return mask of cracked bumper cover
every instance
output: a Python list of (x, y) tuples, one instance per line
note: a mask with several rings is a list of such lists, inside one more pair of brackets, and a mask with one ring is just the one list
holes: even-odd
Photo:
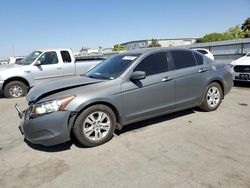
[(46, 146), (50, 146), (60, 144), (70, 140), (70, 134), (71, 126), (73, 122), (72, 120), (73, 118), (70, 111), (57, 111), (59, 112), (55, 112), (37, 117), (24, 120), (20, 126), (19, 127), (20, 130), (27, 140), (31, 142), (31, 143), (44, 145)]

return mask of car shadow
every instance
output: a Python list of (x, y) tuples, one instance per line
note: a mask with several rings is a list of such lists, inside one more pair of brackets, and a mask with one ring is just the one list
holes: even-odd
[(53, 146), (46, 146), (35, 144), (34, 144), (30, 142), (26, 139), (24, 139), (24, 142), (30, 147), (35, 150), (47, 152), (60, 152), (68, 150), (70, 150), (72, 145), (73, 145), (73, 142), (71, 141)]
[(234, 81), (234, 87), (248, 88), (250, 88), (250, 82), (246, 82)]
[[(197, 111), (202, 111), (198, 108), (194, 108), (186, 110), (185, 110), (169, 114), (150, 119), (131, 124), (124, 126), (121, 130), (117, 130), (115, 131), (115, 135), (119, 136), (127, 132), (136, 131), (138, 131), (143, 128), (151, 126), (155, 124), (167, 121), (180, 117), (186, 116), (196, 112)], [(68, 150), (70, 150), (72, 145), (74, 145), (79, 148), (87, 148), (79, 144), (79, 143), (72, 134), (71, 136), (71, 140), (65, 143), (53, 146), (46, 146), (34, 144), (30, 143), (28, 140), (24, 139), (27, 145), (33, 149), (45, 152), (60, 152)]]

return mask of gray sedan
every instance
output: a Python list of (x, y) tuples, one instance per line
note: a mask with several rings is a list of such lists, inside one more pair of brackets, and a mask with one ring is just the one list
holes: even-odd
[(225, 95), (230, 91), (233, 85), (232, 76), (229, 65), (213, 63), (215, 62), (199, 53), (191, 50), (182, 49), (153, 48), (155, 49), (149, 49), (130, 51), (116, 55), (106, 60), (85, 74), (76, 78), (61, 80), (39, 85), (31, 89), (27, 96), (29, 108), (23, 111), (16, 105), (19, 115), (23, 120), (19, 128), (26, 139), (35, 144), (40, 144), (48, 146), (63, 143), (70, 140), (70, 135), (74, 135), (81, 144), (87, 147), (91, 147), (99, 145), (109, 141), (112, 137), (115, 129), (120, 129), (125, 125), (169, 113), (197, 106), (201, 107), (205, 111), (212, 111), (217, 109)]

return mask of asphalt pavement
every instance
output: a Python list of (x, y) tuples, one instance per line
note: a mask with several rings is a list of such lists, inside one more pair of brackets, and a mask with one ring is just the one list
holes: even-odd
[(182, 111), (126, 126), (122, 131), (117, 133), (110, 142), (95, 148), (82, 148), (75, 140), (61, 145), (50, 147), (45, 147), (31, 144), (25, 141), (17, 128), (20, 122), (14, 107), (15, 103), (19, 103), (23, 108), (27, 106), (25, 98), (15, 99), (7, 99), (0, 97), (0, 188), (20, 187), (31, 188), (36, 187), (47, 188), (60, 187), (107, 188), (160, 187), (164, 188), (181, 187), (185, 188), (194, 187), (220, 187), (233, 188), (237, 187), (250, 188), (250, 87), (248, 83), (236, 87), (226, 96), (218, 110), (213, 112), (203, 112), (197, 108)]

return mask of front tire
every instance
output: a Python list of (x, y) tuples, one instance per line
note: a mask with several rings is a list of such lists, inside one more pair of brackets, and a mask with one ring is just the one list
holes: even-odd
[(27, 94), (28, 90), (27, 86), (22, 82), (20, 81), (12, 81), (8, 83), (7, 82), (6, 86), (5, 86), (3, 91), (6, 98), (17, 98), (25, 96)]
[(78, 116), (76, 120), (73, 128), (73, 132), (76, 138), (83, 146), (88, 147), (94, 147), (105, 143), (111, 139), (113, 135), (116, 125), (116, 118), (114, 113), (108, 106), (104, 105), (93, 105), (85, 110)]
[(218, 83), (214, 82), (209, 85), (208, 86), (206, 90), (205, 95), (203, 98), (203, 102), (201, 106), (199, 107), (202, 109), (209, 112), (209, 111), (213, 111), (217, 109), (219, 106), (222, 100), (223, 96), (222, 88), (221, 87)]

